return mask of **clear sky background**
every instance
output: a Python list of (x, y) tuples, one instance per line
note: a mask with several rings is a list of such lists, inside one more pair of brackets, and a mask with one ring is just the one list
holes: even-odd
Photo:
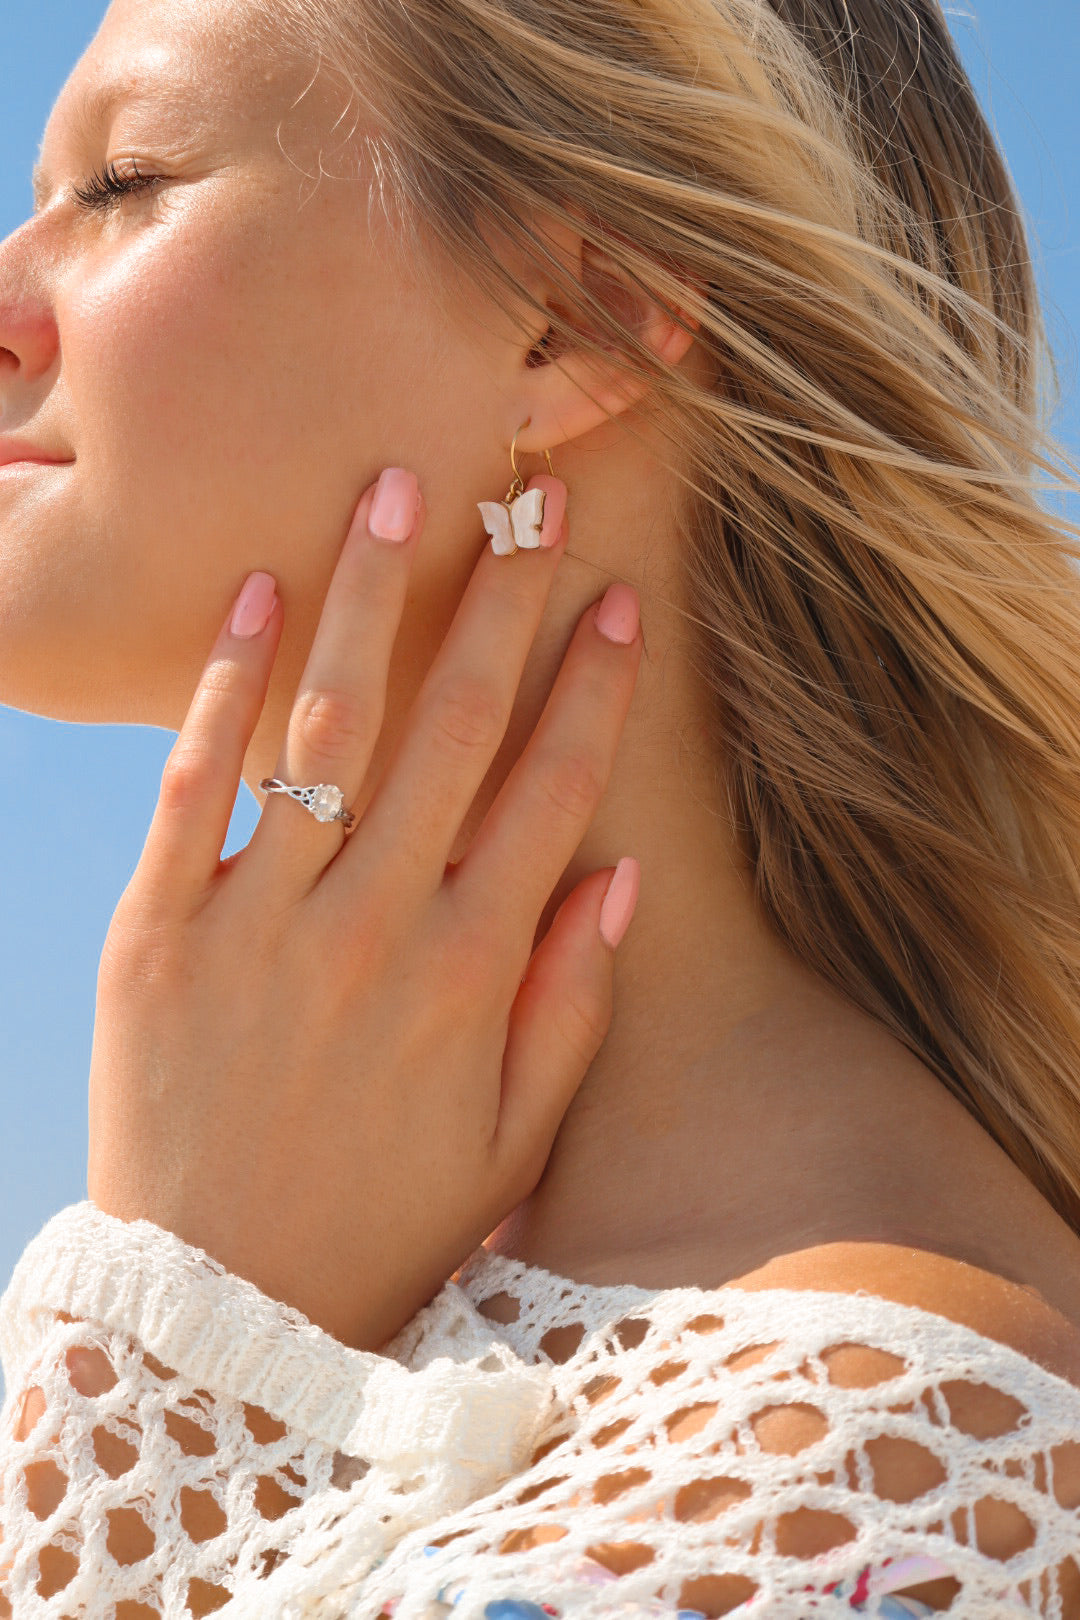
[[(87, 1089), (98, 960), (113, 909), (139, 858), (174, 733), (150, 728), (62, 725), (0, 706), (0, 1193), (0, 1289), (26, 1243), (55, 1211), (86, 1196)], [(1080, 328), (1080, 179), (1076, 164), (1076, 84), (1080, 63), (1080, 7), (1075, 0), (967, 0), (946, 7), (969, 70), (1003, 144), (1038, 243), (1051, 334), (1060, 362), (1063, 402), (1056, 430), (1075, 455), (1080, 452), (1077, 339)], [(29, 173), (53, 100), (104, 14), (104, 0), (34, 0), (33, 4), (0, 4), (0, 240), (30, 212)], [(243, 785), (225, 853), (243, 847), (252, 833), (259, 808)]]

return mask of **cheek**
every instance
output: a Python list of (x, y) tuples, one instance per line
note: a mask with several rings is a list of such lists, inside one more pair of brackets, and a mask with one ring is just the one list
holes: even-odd
[(223, 497), (272, 484), (292, 458), (299, 458), (319, 430), (327, 399), (321, 384), (331, 353), (312, 352), (310, 323), (297, 318), (294, 295), (296, 268), (264, 226), (221, 218), (221, 212), (204, 208), (178, 223), (149, 227), (109, 261), (102, 260), (69, 298), (66, 310), (65, 359), (75, 418), (86, 440), (80, 447), (107, 483), (121, 471), (125, 502), (139, 492), (128, 474), (140, 467), (168, 511), (179, 496), (185, 511), (208, 515)]
[(243, 219), (232, 209), (202, 207), (142, 228), (120, 222), (114, 252), (100, 255), (66, 291), (62, 311), (65, 380), (78, 459), (79, 498), (104, 538), (87, 562), (87, 586), (109, 619), (139, 601), (137, 622), (119, 631), (134, 659), (161, 663), (163, 638), (177, 642), (197, 628), (200, 657), (246, 572), (258, 567), (273, 571), (294, 600), (308, 596), (329, 575), (352, 503), (381, 455), (380, 406), (393, 338), (375, 318), (385, 299), (365, 283), (363, 267), (320, 253), (318, 231), (259, 215)]
[[(246, 574), (257, 567), (274, 573), (286, 608), (286, 631), (278, 666), (297, 661), (313, 632), (356, 498), (385, 464), (412, 465), (422, 476), (429, 505), (426, 559), (415, 579), (417, 645), (404, 626), (402, 678), (431, 660), (431, 629), (459, 597), (483, 540), (475, 499), (502, 493), (508, 480), (498, 390), (489, 390), (479, 357), (416, 286), (385, 241), (367, 235), (366, 208), (330, 186), (300, 210), (295, 193), (254, 199), (244, 213), (231, 198), (183, 199), (153, 223), (111, 220), (112, 246), (100, 245), (57, 296), (64, 357), (59, 385), (77, 461), (62, 492), (36, 509), (23, 505), (27, 563), (18, 613), (26, 634), (6, 673), (0, 656), (0, 697), (69, 718), (179, 724), (211, 644)], [(64, 646), (65, 680), (55, 691), (55, 648)]]

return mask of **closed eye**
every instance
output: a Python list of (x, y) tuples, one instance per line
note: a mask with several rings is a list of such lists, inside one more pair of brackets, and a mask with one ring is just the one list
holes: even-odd
[(107, 211), (116, 205), (124, 197), (144, 191), (160, 182), (160, 176), (143, 175), (132, 162), (131, 172), (120, 173), (113, 161), (109, 159), (100, 172), (95, 172), (83, 186), (72, 186), (72, 195), (80, 207), (89, 210)]

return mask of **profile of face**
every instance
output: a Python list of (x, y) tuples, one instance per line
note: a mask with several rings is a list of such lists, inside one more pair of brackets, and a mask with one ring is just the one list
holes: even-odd
[[(208, 650), (249, 570), (275, 575), (286, 612), (286, 647), (308, 647), (357, 497), (386, 464), (417, 471), (429, 511), (402, 635), (430, 662), (426, 636), (446, 626), (484, 540), (475, 500), (501, 497), (510, 478), (506, 451), (516, 427), (535, 417), (518, 450), (537, 452), (567, 400), (525, 358), (545, 327), (534, 311), (517, 331), (471, 287), (419, 273), (369, 197), (356, 108), (343, 84), (251, 27), (264, 0), (115, 0), (59, 97), (42, 140), (36, 213), (0, 246), (0, 431), (54, 459), (0, 467), (0, 702), (65, 719), (180, 725)], [(111, 161), (119, 174), (147, 176), (143, 189), (89, 206), (72, 195)]]

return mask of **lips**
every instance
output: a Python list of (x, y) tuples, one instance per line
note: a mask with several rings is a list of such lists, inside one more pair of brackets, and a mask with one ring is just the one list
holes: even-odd
[(32, 462), (42, 464), (64, 464), (72, 459), (54, 453), (46, 449), (26, 441), (0, 436), (0, 467), (17, 462)]

